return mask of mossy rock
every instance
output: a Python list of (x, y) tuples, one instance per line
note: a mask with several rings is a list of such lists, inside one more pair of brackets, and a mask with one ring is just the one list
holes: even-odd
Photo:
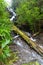
[(37, 61), (31, 61), (31, 62), (23, 64), (21, 65), (39, 65), (41, 64)]

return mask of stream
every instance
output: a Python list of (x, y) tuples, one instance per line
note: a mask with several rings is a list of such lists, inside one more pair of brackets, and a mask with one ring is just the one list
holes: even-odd
[[(22, 65), (23, 63), (27, 63), (31, 61), (37, 60), (41, 65), (43, 65), (43, 57), (42, 57), (35, 51), (33, 50), (35, 49), (30, 48), (30, 47), (20, 36), (16, 36), (16, 39), (14, 35), (15, 40), (14, 38), (13, 40), (13, 44), (10, 46), (14, 53), (16, 50), (18, 52), (19, 60), (13, 65)], [(36, 41), (39, 45), (39, 46), (43, 48), (43, 33), (39, 34), (41, 35), (38, 35), (34, 38), (36, 39), (35, 43)]]

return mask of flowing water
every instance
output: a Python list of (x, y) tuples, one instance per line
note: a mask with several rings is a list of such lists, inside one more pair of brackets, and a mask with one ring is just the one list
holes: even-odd
[[(23, 63), (27, 63), (31, 61), (32, 60), (36, 60), (42, 65), (43, 65), (43, 57), (40, 56), (37, 52), (30, 48), (28, 44), (19, 36), (13, 40), (14, 42), (11, 48), (12, 48), (13, 51), (18, 51), (19, 60), (13, 65), (22, 65)], [(42, 48), (43, 46), (43, 34), (40, 35), (36, 37), (36, 41)]]

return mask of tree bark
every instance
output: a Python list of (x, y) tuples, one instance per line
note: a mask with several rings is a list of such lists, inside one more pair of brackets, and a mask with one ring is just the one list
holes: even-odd
[(20, 30), (14, 25), (12, 29), (13, 30), (23, 38), (30, 46), (31, 47), (35, 50), (42, 56), (43, 56), (43, 48), (42, 48), (36, 43), (31, 40), (25, 33)]
[(39, 35), (40, 32), (36, 32), (36, 33), (31, 36), (33, 37), (37, 37), (35, 36)]

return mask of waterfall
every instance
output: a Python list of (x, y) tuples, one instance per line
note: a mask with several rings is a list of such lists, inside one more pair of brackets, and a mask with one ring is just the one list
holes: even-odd
[(13, 10), (12, 8), (8, 7), (7, 8), (10, 13), (12, 13), (12, 18), (11, 16), (10, 21), (13, 21), (14, 18), (15, 20), (16, 14)]
[(13, 16), (10, 18), (10, 21), (13, 21), (14, 18), (15, 20), (16, 14), (11, 7), (12, 5), (12, 0), (4, 0), (7, 5), (7, 8), (10, 13), (12, 13)]

